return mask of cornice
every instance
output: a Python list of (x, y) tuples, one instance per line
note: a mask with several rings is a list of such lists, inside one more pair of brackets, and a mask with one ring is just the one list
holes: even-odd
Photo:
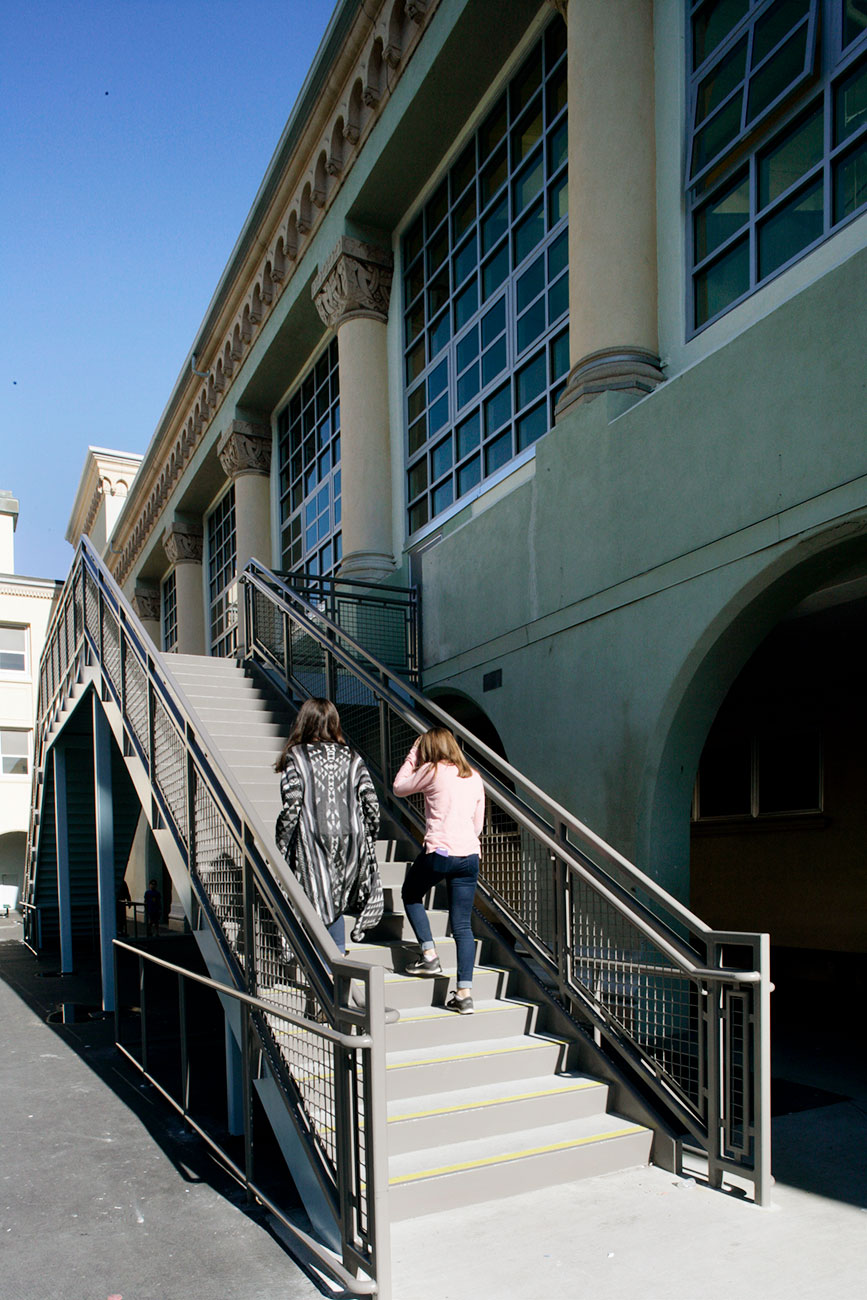
[[(210, 427), (250, 349), (299, 266), (324, 217), (365, 144), (438, 7), (440, 0), (383, 0), (360, 5), (344, 0), (331, 22), (187, 360), (144, 459), (139, 476), (114, 529), (115, 553), (105, 557), (117, 580), (123, 584), (150, 535), (182, 471)], [(193, 377), (191, 363), (208, 378)]]
[(142, 460), (141, 455), (93, 447), (88, 447), (77, 493), (65, 535), (67, 542), (76, 547), (82, 533), (89, 535), (104, 495), (127, 495), (138, 473)]

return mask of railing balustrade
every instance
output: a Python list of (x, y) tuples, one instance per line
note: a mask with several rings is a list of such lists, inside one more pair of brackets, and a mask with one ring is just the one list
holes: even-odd
[(480, 886), (497, 916), (528, 949), (552, 979), (566, 1008), (577, 1010), (673, 1118), (707, 1151), (711, 1184), (720, 1186), (725, 1170), (753, 1180), (757, 1202), (767, 1204), (770, 1186), (769, 956), (768, 935), (716, 932), (385, 664), (361, 648), (333, 618), (300, 596), (295, 587), (253, 560), (243, 574), (250, 656), (297, 697), (326, 696), (337, 704), (346, 736), (365, 758), (393, 812), (416, 837), (424, 826), (420, 799), (395, 800), (391, 782), (414, 738), (432, 724), (449, 726), (483, 772), (488, 801), (482, 847)]
[[(287, 1107), (341, 1235), (343, 1269), (362, 1276), (355, 1289), (388, 1298), (389, 1261), (385, 1138), (377, 1135), (384, 1123), (384, 996), (381, 970), (331, 956), (325, 929), (294, 877), (268, 858), (268, 837), (215, 748), (211, 749), (195, 712), (88, 539), (83, 537), (47, 638), (42, 659), (35, 750), (33, 794), (24, 891), (25, 939), (35, 949), (39, 944), (40, 909), (35, 906), (44, 765), (52, 733), (85, 667), (94, 667), (104, 709), (120, 723), (125, 754), (139, 764), (151, 787), (153, 828), (169, 831), (173, 850), (189, 877), (194, 908), (210, 927), (239, 995), (259, 1000), (252, 1018), (251, 1059), (267, 1061), (287, 1100)], [(348, 1008), (348, 981), (361, 978), (368, 999), (361, 1010)], [(334, 1034), (346, 1027), (358, 1030), (350, 1044)]]

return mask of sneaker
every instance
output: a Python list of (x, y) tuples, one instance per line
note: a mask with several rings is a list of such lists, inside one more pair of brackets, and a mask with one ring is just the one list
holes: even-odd
[(409, 965), (405, 969), (405, 973), (409, 975), (418, 976), (433, 976), (442, 974), (442, 967), (439, 959), (435, 952), (429, 959), (423, 952), (421, 957)]
[(474, 1010), (473, 1000), (471, 995), (459, 998), (456, 992), (452, 992), (447, 1000), (445, 1005), (447, 1009), (455, 1011), (463, 1015), (473, 1014)]

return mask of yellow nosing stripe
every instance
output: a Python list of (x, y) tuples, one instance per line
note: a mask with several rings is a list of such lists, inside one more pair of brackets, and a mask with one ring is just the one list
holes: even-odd
[[(514, 1007), (519, 1007), (525, 1009), (531, 1009), (535, 1004), (511, 1000), (507, 1002), (498, 1002), (493, 1006), (476, 1006), (475, 1014), (479, 1015), (490, 1014), (507, 1010)], [(438, 1019), (454, 1019), (454, 1013), (443, 1008), (432, 1008), (437, 1014), (429, 1015), (401, 1016), (399, 1023), (406, 1024), (410, 1023), (431, 1022)]]
[(483, 1158), (394, 1177), (389, 1179), (389, 1185), (396, 1185), (447, 1174), (496, 1165), (524, 1158), (568, 1149), (645, 1131), (641, 1125), (631, 1125), (624, 1128), (586, 1137), (523, 1150), (497, 1156)]
[(463, 1110), (469, 1110), (535, 1098), (555, 1096), (560, 1094), (593, 1088), (599, 1088), (604, 1085), (595, 1081), (584, 1081), (565, 1088), (555, 1088), (485, 1099), (480, 1101), (458, 1103), (454, 1105), (417, 1112), (391, 1116), (387, 1122), (391, 1123), (456, 1112)]
[(498, 1055), (534, 1049), (540, 1046), (552, 1045), (557, 1046), (566, 1046), (565, 1041), (550, 1039), (536, 1039), (517, 1046), (470, 1052), (444, 1057), (423, 1058), (404, 1062), (397, 1062), (385, 1065), (387, 1070), (425, 1065), (438, 1064), (493, 1055)]

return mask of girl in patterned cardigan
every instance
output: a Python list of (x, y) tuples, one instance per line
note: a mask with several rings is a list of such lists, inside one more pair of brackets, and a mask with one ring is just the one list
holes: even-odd
[(303, 703), (276, 766), (281, 775), (282, 808), (276, 823), (276, 842), (342, 955), (346, 950), (344, 913), (353, 909), (360, 912), (352, 936), (357, 940), (382, 917), (382, 891), (376, 866), (375, 845), (380, 817), (379, 804), (368, 769), (359, 755), (346, 744), (336, 707), (329, 700), (314, 698)]

